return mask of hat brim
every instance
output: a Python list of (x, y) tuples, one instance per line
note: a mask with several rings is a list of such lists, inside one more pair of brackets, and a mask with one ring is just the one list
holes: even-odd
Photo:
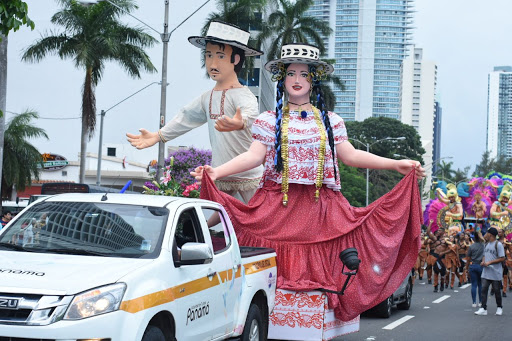
[(237, 41), (221, 39), (211, 36), (202, 37), (200, 36), (192, 36), (188, 38), (188, 39), (191, 44), (197, 47), (202, 48), (206, 48), (206, 41), (213, 41), (230, 45), (241, 49), (245, 52), (245, 56), (252, 56), (263, 55), (263, 52), (252, 48)]
[(313, 65), (315, 66), (322, 65), (325, 67), (326, 74), (330, 74), (334, 72), (334, 67), (330, 64), (320, 60), (314, 61), (310, 59), (297, 57), (292, 57), (288, 58), (283, 58), (270, 61), (265, 64), (265, 69), (270, 72), (274, 72), (272, 70), (277, 68), (279, 63), (288, 64), (293, 64), (293, 63)]

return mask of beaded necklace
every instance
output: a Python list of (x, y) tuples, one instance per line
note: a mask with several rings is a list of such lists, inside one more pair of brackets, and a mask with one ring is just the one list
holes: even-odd
[[(283, 161), (282, 182), (281, 190), (283, 194), (283, 205), (287, 207), (288, 201), (289, 179), (289, 164), (288, 155), (289, 139), (288, 135), (289, 113), (289, 106), (287, 105), (283, 110), (282, 134), (281, 143), (281, 156)], [(316, 189), (315, 194), (315, 201), (318, 201), (319, 197), (319, 191), (322, 186), (325, 160), (326, 140), (326, 132), (324, 128), (322, 120), (321, 121), (319, 110), (313, 106), (314, 118), (320, 133), (320, 146), (318, 158), (318, 164), (315, 185)]]

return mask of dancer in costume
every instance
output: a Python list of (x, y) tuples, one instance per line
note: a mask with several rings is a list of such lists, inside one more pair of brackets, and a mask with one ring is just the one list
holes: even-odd
[(501, 190), (501, 192), (498, 200), (494, 202), (491, 208), (490, 213), (490, 222), (491, 226), (498, 228), (504, 227), (503, 223), (509, 216), (509, 211), (508, 207), (511, 203), (510, 200), (511, 192), (512, 188), (509, 183), (506, 183)]
[[(189, 42), (198, 47), (204, 49), (206, 69), (210, 78), (216, 82), (214, 88), (204, 93), (180, 110), (173, 119), (157, 132), (150, 132), (145, 129), (140, 129), (140, 135), (126, 134), (130, 143), (135, 147), (139, 149), (150, 147), (161, 141), (165, 143), (207, 122), (212, 150), (212, 166), (218, 166), (247, 151), (252, 143), (251, 127), (253, 122), (259, 114), (257, 99), (247, 87), (240, 84), (237, 74), (242, 68), (246, 56), (256, 56), (264, 53), (247, 46), (250, 34), (233, 25), (215, 21), (210, 24), (206, 37), (193, 36), (188, 38)], [(255, 192), (261, 179), (263, 167), (258, 165), (253, 168), (224, 178), (216, 182), (219, 189), (231, 195), (239, 194), (246, 203)]]
[(437, 195), (439, 200), (444, 203), (448, 205), (448, 210), (445, 216), (448, 221), (448, 225), (449, 235), (454, 235), (462, 231), (462, 224), (463, 210), (461, 202), (460, 204), (460, 199), (457, 193), (457, 189), (454, 184), (448, 184), (446, 196), (444, 194), (440, 189), (436, 190)]
[[(350, 247), (356, 247), (362, 260), (357, 274), (343, 296), (328, 293), (329, 306), (333, 308), (338, 319), (348, 321), (390, 296), (412, 269), (416, 260), (420, 242), (421, 208), (417, 179), (424, 176), (424, 170), (418, 161), (387, 159), (356, 149), (349, 143), (344, 123), (341, 117), (325, 110), (320, 80), (334, 71), (332, 66), (318, 59), (319, 52), (316, 47), (304, 44), (289, 44), (282, 47), (281, 58), (267, 63), (265, 67), (277, 82), (276, 112), (263, 112), (253, 124), (253, 142), (248, 152), (219, 167), (199, 167), (192, 173), (198, 181), (202, 181), (201, 197), (222, 203), (233, 222), (240, 244), (275, 248), (278, 256), (278, 288), (299, 291), (309, 291), (321, 288), (336, 290), (341, 288), (345, 276), (341, 274), (342, 264), (338, 256), (340, 252)], [(367, 207), (352, 208), (340, 191), (338, 159), (350, 166), (365, 168), (394, 169), (407, 176), (390, 192)], [(256, 194), (247, 205), (236, 201), (216, 189), (212, 181), (262, 164), (266, 165), (263, 179)], [(316, 94), (318, 109), (310, 103), (310, 90)], [(285, 89), (288, 94), (288, 103), (282, 101)]]
[(440, 290), (444, 292), (445, 285), (446, 267), (444, 262), (445, 254), (450, 251), (446, 242), (448, 240), (444, 236), (444, 230), (438, 229), (435, 233), (431, 233), (430, 226), (427, 230), (427, 234), (432, 242), (430, 249), (429, 256), (427, 260), (428, 263), (432, 264), (432, 268), (434, 272), (434, 279), (433, 284), (434, 288), (434, 292), (438, 292), (439, 284), (439, 277), (440, 279)]

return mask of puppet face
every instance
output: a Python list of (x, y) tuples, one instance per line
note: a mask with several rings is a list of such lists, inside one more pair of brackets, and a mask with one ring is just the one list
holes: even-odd
[(240, 56), (235, 54), (235, 64), (231, 63), (232, 47), (225, 43), (223, 47), (212, 43), (207, 43), (205, 51), (205, 62), (208, 74), (214, 80), (218, 82), (228, 79), (232, 77), (236, 74), (234, 70), (234, 66), (240, 61)]
[(501, 200), (500, 201), (502, 205), (507, 205), (509, 200), (509, 198), (508, 197), (502, 196)]
[(285, 82), (284, 84), (287, 92), (289, 95), (292, 102), (296, 102), (296, 99), (302, 98), (300, 104), (304, 102), (309, 101), (309, 92), (311, 85), (309, 77), (309, 68), (307, 64), (290, 64), (287, 69), (286, 73)]

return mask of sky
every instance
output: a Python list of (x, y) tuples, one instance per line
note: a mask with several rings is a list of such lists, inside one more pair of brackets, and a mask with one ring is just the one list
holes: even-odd
[[(447, 162), (452, 162), (455, 169), (475, 166), (481, 159), (486, 147), (487, 101), (487, 76), (494, 66), (512, 65), (512, 46), (510, 42), (512, 2), (508, 0), (479, 1), (475, 0), (415, 0), (415, 10), (413, 44), (423, 49), (423, 59), (434, 61), (438, 67), (437, 95), (443, 109), (441, 157)], [(78, 160), (80, 145), (80, 130), (81, 90), (85, 72), (75, 68), (72, 61), (50, 56), (35, 64), (22, 62), (20, 57), (24, 49), (46, 32), (61, 32), (61, 28), (51, 25), (50, 18), (59, 8), (55, 0), (25, 0), (29, 7), (29, 16), (37, 23), (34, 32), (25, 27), (9, 35), (8, 56), (7, 121), (13, 116), (10, 112), (18, 113), (28, 109), (37, 111), (41, 118), (34, 123), (46, 130), (50, 140), (39, 139), (32, 141), (41, 152), (61, 155), (72, 161)], [(207, 15), (215, 9), (215, 0), (211, 1), (173, 33), (169, 43), (166, 122), (172, 119), (179, 109), (214, 86), (200, 67), (200, 50), (188, 43), (187, 36), (198, 35)], [(154, 84), (108, 111), (105, 116), (103, 144), (126, 144), (125, 132), (136, 133), (139, 127), (154, 131), (158, 130), (161, 87)], [(162, 43), (146, 51), (159, 72), (152, 74), (143, 73), (141, 79), (133, 79), (114, 63), (107, 64), (103, 77), (96, 89), (97, 111), (106, 110), (151, 83), (160, 81), (162, 64)], [(164, 11), (164, 0), (138, 0), (139, 8), (132, 14), (159, 31), (163, 31)], [(203, 4), (206, 0), (192, 0), (182, 1), (170, 0), (170, 31), (190, 14)], [(210, 148), (207, 129), (203, 126), (182, 136), (167, 144)], [(157, 158), (157, 146), (144, 151), (135, 151), (129, 156), (137, 159)], [(87, 152), (98, 153), (99, 117), (98, 118), (97, 133), (88, 144)], [(122, 21), (135, 25), (141, 24), (126, 15)], [(159, 40), (155, 32), (147, 30)]]

